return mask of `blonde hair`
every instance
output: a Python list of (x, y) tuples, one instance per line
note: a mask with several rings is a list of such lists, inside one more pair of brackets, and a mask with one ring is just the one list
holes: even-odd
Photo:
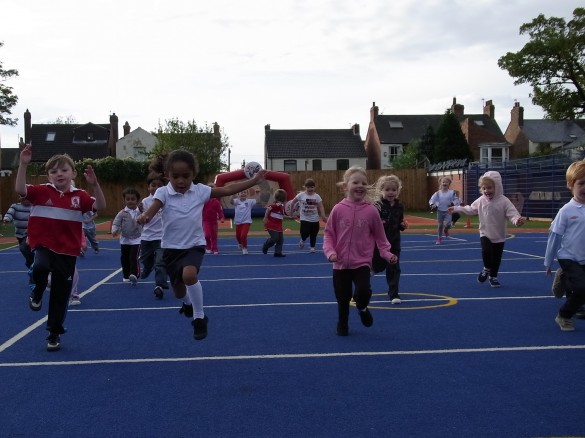
[(572, 163), (567, 169), (566, 174), (567, 187), (572, 190), (574, 183), (575, 185), (576, 180), (585, 178), (585, 160), (581, 160)]
[[(361, 173), (367, 180), (368, 178), (367, 172), (360, 166), (354, 165), (345, 171), (343, 176), (343, 180), (337, 183), (337, 186), (345, 191), (345, 186), (349, 181), (352, 175), (356, 173)], [(365, 200), (372, 203), (376, 200), (375, 187), (370, 185), (369, 185), (367, 189), (367, 194)]]
[(402, 184), (400, 179), (395, 175), (386, 175), (378, 178), (378, 179), (375, 185), (375, 193), (377, 198), (382, 198), (383, 196), (382, 192), (383, 188), (386, 184), (394, 184), (397, 189), (397, 194), (399, 195), (402, 188)]
[(489, 176), (484, 175), (480, 177), (478, 181), (478, 187), (480, 187), (480, 188), (487, 183), (490, 183), (490, 185), (495, 187), (495, 183), (494, 179)]
[(440, 177), (438, 181), (439, 187), (442, 184), (443, 180), (447, 180), (449, 182), (449, 186), (452, 182), (452, 179), (446, 176), (442, 176), (444, 177)]

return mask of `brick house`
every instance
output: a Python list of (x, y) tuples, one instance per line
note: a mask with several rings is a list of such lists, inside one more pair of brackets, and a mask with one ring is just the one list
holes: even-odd
[[(414, 140), (423, 138), (430, 131), (435, 134), (445, 114), (407, 115), (381, 115), (374, 101), (370, 111), (370, 120), (364, 145), (367, 156), (367, 169), (378, 169), (391, 168), (391, 161), (398, 156), (403, 153), (405, 147)], [(483, 162), (504, 161), (509, 160), (509, 151), (510, 145), (506, 140), (495, 119), (495, 108), (491, 100), (485, 102), (483, 114), (465, 114), (463, 105), (457, 103), (454, 97), (450, 109), (460, 123), (462, 131), (465, 136), (474, 160)]]

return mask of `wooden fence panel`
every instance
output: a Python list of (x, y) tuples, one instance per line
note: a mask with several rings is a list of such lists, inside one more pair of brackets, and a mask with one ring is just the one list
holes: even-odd
[[(369, 183), (373, 185), (380, 176), (392, 173), (401, 179), (403, 186), (400, 198), (405, 207), (405, 211), (420, 211), (428, 208), (428, 200), (430, 196), (427, 192), (427, 175), (425, 169), (404, 169), (391, 172), (383, 170), (367, 170)], [(326, 212), (330, 211), (333, 206), (345, 196), (336, 184), (342, 180), (344, 171), (321, 171), (317, 172), (299, 171), (290, 173), (293, 187), (297, 192), (303, 190), (303, 184), (308, 177), (315, 180), (317, 193), (322, 197)], [(143, 198), (148, 194), (146, 182), (130, 184), (123, 182), (99, 182), (107, 202), (107, 208), (100, 214), (104, 216), (113, 216), (124, 207), (122, 195), (122, 191), (129, 186), (135, 187)], [(0, 177), (0, 211), (3, 215), (11, 204), (18, 199), (14, 190), (16, 174), (14, 173), (10, 176)], [(46, 176), (27, 176), (27, 182), (32, 184), (47, 183)], [(77, 187), (88, 190), (84, 177), (79, 175), (75, 182)]]

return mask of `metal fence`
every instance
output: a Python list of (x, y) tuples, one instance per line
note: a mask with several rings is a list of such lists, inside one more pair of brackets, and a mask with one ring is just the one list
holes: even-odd
[(583, 158), (583, 153), (577, 154), (573, 151), (567, 151), (560, 154), (508, 161), (504, 163), (490, 164), (470, 163), (464, 173), (464, 184), (465, 198), (469, 204), (479, 196), (478, 179), (488, 170), (498, 171), (501, 175), (504, 188), (504, 194), (511, 199), (522, 215), (529, 218), (540, 218), (553, 219), (560, 207), (569, 201), (572, 196), (566, 185), (566, 169), (572, 162)]

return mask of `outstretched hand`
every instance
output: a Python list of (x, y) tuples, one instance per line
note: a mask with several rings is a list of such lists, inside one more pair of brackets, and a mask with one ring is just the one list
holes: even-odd
[(93, 185), (97, 183), (97, 177), (91, 165), (88, 165), (84, 173), (84, 176), (88, 184)]
[(21, 150), (20, 155), (20, 164), (28, 165), (31, 161), (32, 157), (32, 145), (28, 144)]

